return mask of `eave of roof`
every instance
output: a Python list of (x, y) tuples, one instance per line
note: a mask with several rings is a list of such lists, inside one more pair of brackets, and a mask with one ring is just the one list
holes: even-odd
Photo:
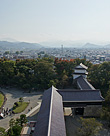
[(63, 101), (64, 102), (99, 102), (97, 101), (101, 102), (105, 100), (104, 99), (101, 95), (100, 90), (81, 90), (69, 91), (65, 90), (67, 91), (63, 91), (64, 89), (62, 91), (60, 90), (57, 91), (62, 95)]

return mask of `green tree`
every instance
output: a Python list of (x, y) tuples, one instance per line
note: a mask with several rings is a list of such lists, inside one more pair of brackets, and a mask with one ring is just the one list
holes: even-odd
[(23, 97), (20, 97), (19, 99), (19, 103), (20, 101), (21, 103), (24, 101)]
[(48, 85), (49, 88), (53, 85), (55, 88), (58, 81), (56, 80), (50, 80), (49, 84)]
[(20, 52), (18, 51), (14, 52), (18, 55)]
[(0, 127), (0, 136), (7, 136), (7, 133), (6, 133), (4, 128)]
[(81, 125), (80, 129), (79, 127), (77, 132), (79, 136), (89, 136), (98, 134), (98, 133), (101, 129), (102, 128), (102, 124), (99, 122), (95, 120), (97, 119), (93, 118), (87, 118), (85, 119), (81, 117), (80, 119)]
[(89, 68), (89, 73), (88, 71), (89, 75), (88, 73), (88, 78), (94, 87), (99, 88), (100, 84), (99, 77), (99, 65), (97, 64), (95, 65), (93, 65), (93, 66)]
[(9, 125), (11, 129), (15, 124), (15, 122), (16, 122), (14, 118), (13, 118), (9, 121)]
[(12, 127), (13, 135), (11, 136), (20, 136), (21, 131), (22, 127), (18, 125), (16, 125)]
[(22, 52), (24, 51), (20, 51), (20, 54), (24, 53)]
[(107, 121), (108, 126), (110, 129), (110, 91), (109, 89), (105, 98), (105, 101), (103, 103), (103, 109), (101, 114), (101, 118)]
[(110, 109), (110, 89), (109, 89), (105, 98), (104, 105), (106, 107), (109, 109)]
[(23, 126), (23, 123), (24, 125), (27, 121), (26, 115), (24, 114), (22, 114), (22, 116), (21, 114), (19, 119), (18, 117), (15, 121), (13, 118), (9, 121), (9, 124), (10, 128), (7, 133), (8, 135), (9, 136), (20, 136), (21, 130)]
[(14, 125), (13, 127), (9, 129), (7, 133), (8, 135), (9, 136), (20, 136), (21, 131), (22, 127), (18, 125)]
[(33, 68), (35, 77), (34, 78), (34, 82), (33, 82), (35, 86), (37, 83), (37, 88), (41, 90), (43, 89), (43, 90), (48, 88), (48, 86), (50, 82), (50, 80), (54, 80), (55, 78), (55, 72), (53, 66), (53, 64), (45, 60), (39, 60), (35, 67)]
[(15, 62), (10, 60), (5, 60), (7, 61), (3, 60), (1, 61), (0, 62), (0, 84), (5, 85), (9, 85), (13, 84), (15, 73)]
[(24, 123), (25, 124), (27, 121), (26, 115), (25, 114), (21, 114), (23, 115), (20, 115), (20, 120), (19, 118), (20, 124), (22, 127)]
[(68, 85), (68, 76), (67, 75), (63, 75), (62, 79), (60, 83), (60, 86), (63, 88)]
[(6, 55), (11, 53), (9, 51), (5, 51), (4, 55), (5, 53)]
[(10, 129), (8, 129), (7, 135), (9, 136), (13, 136), (13, 131), (11, 127)]
[(88, 73), (89, 71), (88, 78), (92, 84), (95, 88), (101, 89), (103, 96), (105, 96), (108, 89), (109, 89), (110, 81), (109, 79), (110, 75), (110, 62), (103, 62), (105, 63), (94, 65), (93, 65), (90, 67)]
[(101, 117), (102, 119), (107, 121), (107, 124), (110, 129), (110, 110), (109, 112), (108, 108), (104, 108), (104, 106), (101, 114)]

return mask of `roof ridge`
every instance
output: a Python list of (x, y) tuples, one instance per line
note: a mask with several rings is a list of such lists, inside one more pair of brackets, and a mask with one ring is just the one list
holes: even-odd
[(50, 108), (49, 117), (48, 130), (48, 134), (46, 135), (50, 136), (50, 131), (51, 123), (51, 119), (52, 115), (51, 117), (52, 113), (52, 107), (53, 95), (53, 86), (54, 88), (53, 84), (51, 88), (52, 89), (51, 93), (51, 97)]

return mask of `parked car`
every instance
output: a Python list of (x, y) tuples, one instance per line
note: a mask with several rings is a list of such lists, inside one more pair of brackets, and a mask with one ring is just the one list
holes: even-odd
[(3, 119), (3, 113), (0, 112), (0, 119)]

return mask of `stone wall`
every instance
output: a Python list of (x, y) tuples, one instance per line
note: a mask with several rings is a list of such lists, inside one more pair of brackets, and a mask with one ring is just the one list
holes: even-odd
[(95, 117), (99, 117), (101, 113), (102, 109), (102, 105), (86, 105), (88, 106), (84, 108), (84, 112), (83, 116), (84, 116), (87, 117), (85, 116)]

